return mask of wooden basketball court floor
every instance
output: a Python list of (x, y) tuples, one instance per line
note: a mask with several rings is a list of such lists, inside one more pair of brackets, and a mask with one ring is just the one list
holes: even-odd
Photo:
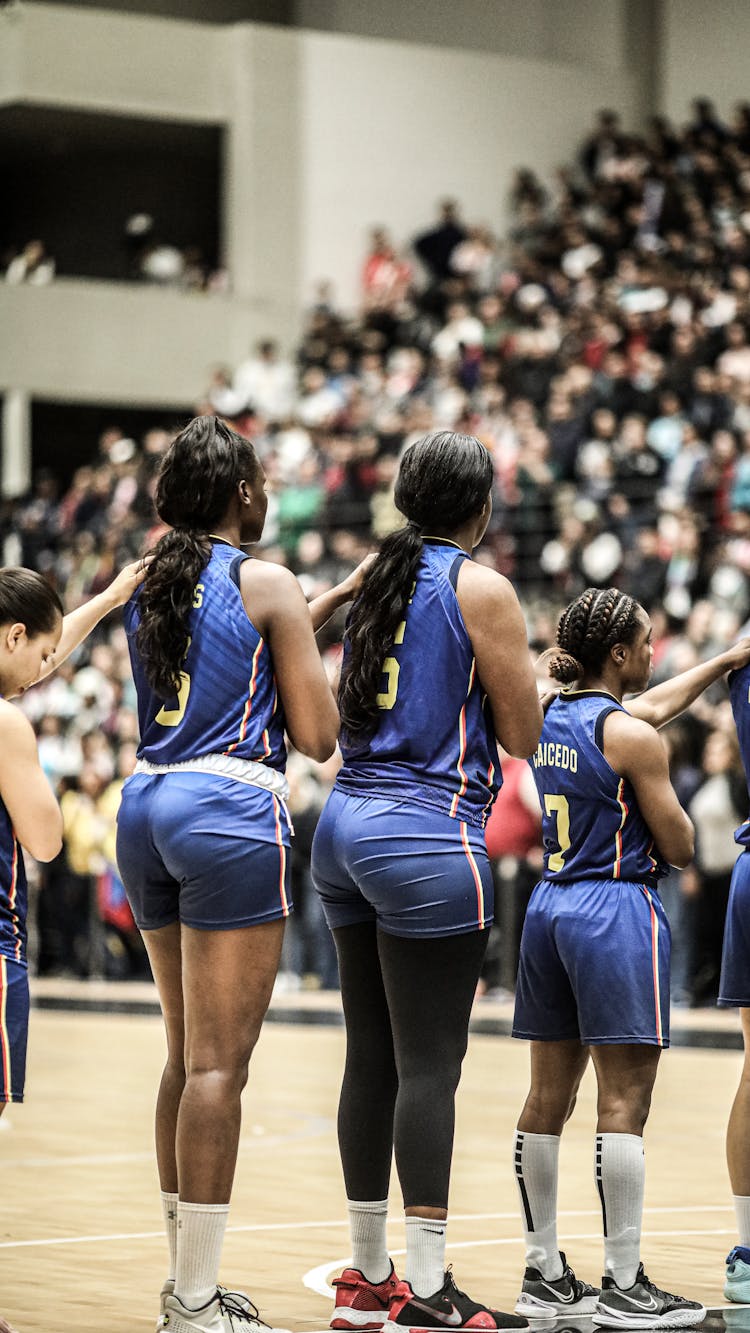
[[(32, 1011), (27, 1097), (24, 1106), (10, 1106), (0, 1123), (0, 1310), (22, 1333), (138, 1333), (154, 1327), (166, 1262), (152, 1146), (152, 1112), (165, 1047), (153, 1000), (140, 1006), (148, 1012)], [(221, 1279), (250, 1292), (265, 1318), (296, 1333), (326, 1329), (331, 1307), (329, 1281), (349, 1255), (346, 1214), (335, 1139), (336, 1099), (345, 1042), (341, 1028), (314, 1007), (304, 1022), (267, 1022), (250, 1070), (238, 1167)], [(734, 1221), (722, 1142), (742, 1057), (736, 1049), (674, 1048), (664, 1055), (646, 1135), (647, 1174), (643, 1250), (647, 1271), (661, 1286), (725, 1307), (721, 1290), (725, 1255), (734, 1241)], [(511, 1154), (512, 1130), (526, 1090), (528, 1048), (503, 1036), (473, 1034), (459, 1091), (448, 1256), (459, 1285), (481, 1298), (512, 1309), (524, 1263)], [(580, 1276), (594, 1282), (601, 1273), (600, 1211), (593, 1177), (594, 1082), (589, 1070), (561, 1148), (560, 1243)], [(389, 1240), (397, 1266), (405, 1244), (395, 1175), (391, 1193)], [(718, 1330), (733, 1325), (750, 1331), (750, 1308), (730, 1307), (725, 1317), (712, 1313), (708, 1327)], [(709, 1022), (696, 1040), (712, 1042), (712, 1022), (721, 1040), (737, 1040), (737, 1015)]]

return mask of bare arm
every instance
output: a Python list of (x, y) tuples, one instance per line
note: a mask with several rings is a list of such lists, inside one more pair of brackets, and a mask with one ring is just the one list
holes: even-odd
[(51, 861), (59, 852), (62, 845), (62, 816), (53, 792), (39, 762), (36, 740), (31, 724), (20, 711), (3, 700), (0, 704), (0, 726), (2, 733), (2, 744), (0, 748), (0, 792), (19, 842), (39, 861)]
[(374, 553), (365, 557), (346, 579), (339, 584), (323, 593), (308, 604), (314, 632), (316, 632), (324, 626), (338, 608), (354, 599), (359, 593), (364, 575), (376, 557)]
[(657, 728), (662, 727), (687, 708), (713, 683), (729, 671), (739, 669), (750, 662), (750, 638), (743, 638), (729, 650), (698, 665), (647, 691), (636, 699), (626, 701), (626, 706), (631, 716), (642, 720)]
[(241, 566), (240, 587), (250, 619), (269, 644), (278, 688), (285, 714), (288, 733), (295, 747), (303, 753), (320, 762), (329, 758), (336, 747), (339, 724), (338, 710), (315, 641), (309, 608), (299, 583), (291, 572), (275, 564), (247, 560)]
[(664, 744), (652, 725), (616, 710), (607, 716), (604, 723), (603, 748), (605, 759), (617, 773), (629, 780), (635, 791), (640, 811), (660, 852), (672, 866), (684, 868), (694, 855), (694, 832), (692, 823), (682, 808), (670, 780), (667, 753)]
[(479, 679), (489, 699), (497, 737), (505, 749), (515, 757), (528, 758), (535, 750), (539, 740), (543, 718), (522, 612), (516, 594), (506, 578), (485, 567), (466, 561), (460, 567), (457, 583), (457, 597), (474, 652)]
[(38, 678), (39, 682), (50, 675), (86, 638), (100, 621), (110, 612), (125, 603), (143, 580), (146, 567), (144, 560), (138, 560), (123, 567), (109, 587), (64, 617), (61, 637), (54, 655), (45, 665)]

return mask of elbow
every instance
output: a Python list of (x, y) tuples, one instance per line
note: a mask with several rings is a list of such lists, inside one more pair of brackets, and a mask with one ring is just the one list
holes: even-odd
[(687, 826), (682, 832), (680, 838), (675, 843), (668, 858), (671, 865), (678, 869), (685, 869), (693, 860), (695, 852), (695, 836), (693, 826), (686, 817), (685, 821)]
[(37, 862), (46, 863), (53, 861), (59, 854), (63, 847), (63, 822), (59, 808), (55, 802), (54, 807), (44, 816), (40, 814), (38, 818), (34, 820), (34, 827), (31, 836), (25, 839), (19, 832), (17, 835), (23, 846)]
[(336, 724), (318, 728), (305, 734), (296, 734), (290, 733), (290, 738), (296, 750), (318, 763), (324, 763), (334, 754), (338, 740), (338, 718)]
[(511, 756), (521, 759), (530, 759), (536, 751), (539, 743), (543, 722), (541, 707), (538, 708), (538, 716), (534, 716), (532, 721), (520, 718), (515, 726), (505, 727), (503, 735), (499, 738), (503, 747)]
[(337, 733), (334, 737), (319, 740), (315, 745), (312, 745), (304, 751), (308, 757), (319, 763), (324, 763), (331, 758), (335, 751), (338, 738)]
[(49, 863), (57, 857), (62, 849), (63, 843), (62, 835), (52, 835), (48, 834), (33, 840), (26, 844), (26, 848), (36, 861), (43, 863)]
[(671, 859), (671, 864), (678, 869), (685, 869), (692, 861), (694, 857), (695, 849), (694, 839), (691, 837), (677, 853)]
[(512, 757), (528, 760), (533, 756), (537, 749), (539, 740), (539, 733), (535, 733), (533, 738), (528, 736), (512, 743), (503, 742), (504, 747)]

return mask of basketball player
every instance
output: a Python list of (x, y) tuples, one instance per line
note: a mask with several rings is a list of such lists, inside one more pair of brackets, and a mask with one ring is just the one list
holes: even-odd
[[(725, 927), (719, 1005), (739, 1007), (745, 1056), (743, 1070), (729, 1119), (726, 1141), (726, 1154), (737, 1225), (738, 1243), (727, 1256), (724, 1295), (731, 1301), (746, 1303), (750, 1301), (750, 1157), (747, 1146), (750, 1129), (750, 933), (748, 926), (750, 899), (750, 819), (736, 831), (735, 839), (743, 849), (736, 862), (733, 872)], [(744, 665), (729, 677), (730, 698), (746, 775), (750, 780), (750, 665)]]
[[(516, 1310), (532, 1315), (591, 1314), (595, 1324), (628, 1328), (677, 1327), (701, 1322), (706, 1312), (700, 1304), (660, 1290), (645, 1276), (639, 1253), (644, 1182), (643, 1133), (660, 1054), (669, 1041), (669, 926), (655, 888), (668, 863), (683, 868), (693, 855), (693, 830), (670, 783), (666, 751), (655, 729), (675, 716), (722, 674), (749, 657), (750, 641), (657, 687), (624, 708), (622, 695), (645, 690), (651, 671), (651, 630), (648, 616), (634, 600), (614, 589), (587, 589), (562, 615), (548, 671), (568, 686), (549, 706), (532, 767), (542, 807), (546, 873), (531, 897), (522, 937), (513, 1036), (531, 1040), (531, 1085), (515, 1139), (515, 1167), (524, 1221), (527, 1266)], [(577, 1280), (557, 1247), (556, 1205), (559, 1140), (591, 1053), (598, 1083), (596, 1174), (604, 1221), (605, 1271), (601, 1291)]]
[[(0, 1115), (8, 1102), (23, 1102), (24, 1094), (29, 1012), (29, 992), (26, 947), (27, 887), (23, 851), (24, 847), (37, 861), (48, 862), (59, 853), (62, 843), (62, 818), (55, 796), (40, 765), (33, 728), (21, 711), (8, 702), (48, 675), (67, 658), (106, 614), (127, 600), (144, 575), (142, 561), (125, 567), (109, 588), (64, 618), (59, 596), (38, 573), (23, 568), (0, 569), (0, 844)], [(10, 1326), (0, 1317), (0, 1333), (12, 1333)]]
[[(493, 916), (492, 880), (482, 829), (501, 780), (495, 736), (514, 755), (529, 756), (537, 744), (542, 719), (520, 606), (507, 580), (470, 558), (484, 533), (491, 513), (492, 459), (483, 445), (471, 437), (441, 431), (412, 444), (401, 461), (394, 499), (409, 523), (385, 539), (350, 615), (340, 690), (343, 766), (319, 823), (313, 847), (313, 874), (338, 951), (348, 1050), (337, 1121), (351, 1227), (353, 1263), (335, 1282), (337, 1296), (332, 1328), (365, 1329), (391, 1324), (421, 1327), (526, 1327), (525, 1320), (489, 1309), (458, 1290), (445, 1265), (446, 1222), (454, 1123), (454, 1097), (467, 1044), (469, 1017)], [(385, 1240), (391, 1155), (394, 1148), (405, 1208), (407, 1245), (405, 1282), (396, 1279)]]
[[(238, 1147), (241, 1093), (276, 975), (285, 919), (291, 909), (284, 730), (302, 753), (324, 761), (337, 744), (338, 712), (316, 647), (310, 610), (295, 577), (283, 567), (250, 559), (239, 548), (260, 539), (267, 510), (263, 470), (251, 445), (214, 416), (191, 421), (165, 454), (156, 489), (156, 511), (171, 528), (156, 545), (142, 588), (126, 607), (125, 620), (138, 699), (141, 738), (135, 774), (124, 786), (118, 824), (118, 866), (152, 965), (165, 1022), (169, 1050), (156, 1108), (156, 1147), (171, 1266), (162, 1294), (162, 1325), (172, 1333), (221, 1333), (237, 1327), (258, 1327), (257, 1310), (247, 1298), (218, 1288), (217, 1278)], [(326, 613), (352, 595), (349, 583), (324, 598)]]

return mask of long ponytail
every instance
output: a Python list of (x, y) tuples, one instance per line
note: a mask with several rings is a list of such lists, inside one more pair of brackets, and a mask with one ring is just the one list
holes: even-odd
[(377, 696), (385, 658), (407, 607), (423, 550), (423, 540), (419, 528), (411, 524), (391, 534), (383, 541), (379, 555), (367, 575), (350, 621), (347, 636), (350, 651), (342, 672), (338, 703), (343, 728), (352, 737), (368, 734), (375, 729), (378, 716)]
[(135, 641), (149, 682), (157, 695), (165, 700), (178, 693), (181, 669), (189, 644), (189, 623), (196, 584), (211, 555), (210, 533), (222, 521), (239, 482), (254, 478), (260, 465), (252, 445), (215, 416), (196, 417), (175, 439), (166, 454), (158, 478), (155, 500), (158, 515), (173, 528), (157, 542), (141, 589), (139, 601), (141, 618)]
[(339, 708), (343, 729), (353, 740), (364, 740), (375, 732), (380, 714), (377, 696), (380, 691), (384, 661), (410, 600), (422, 555), (424, 535), (440, 536), (452, 532), (481, 511), (492, 487), (493, 465), (486, 447), (473, 437), (445, 431), (427, 435), (410, 446), (402, 458), (395, 490), (395, 504), (408, 520), (406, 527), (388, 536), (365, 578), (361, 592), (354, 605), (347, 630), (347, 649), (339, 690)]
[(155, 546), (141, 596), (141, 618), (136, 637), (137, 646), (152, 688), (159, 697), (166, 699), (173, 697), (179, 690), (181, 667), (189, 645), (189, 618), (193, 602), (195, 586), (211, 554), (211, 543), (207, 536), (175, 528), (166, 533)]

